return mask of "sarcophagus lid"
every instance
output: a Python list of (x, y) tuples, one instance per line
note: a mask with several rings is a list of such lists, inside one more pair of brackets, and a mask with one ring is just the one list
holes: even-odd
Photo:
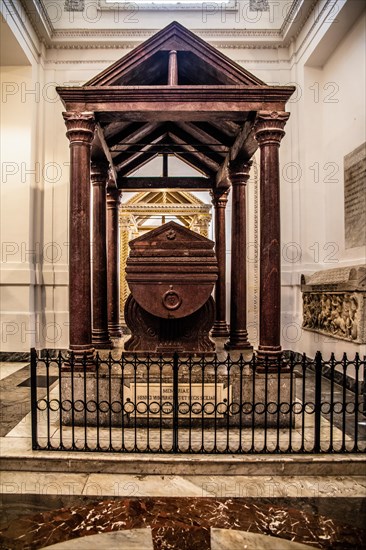
[(174, 222), (170, 222), (129, 242), (130, 252), (126, 268), (126, 279), (133, 297), (143, 309), (156, 316), (164, 318), (180, 318), (191, 314), (204, 305), (210, 296), (217, 278), (217, 260), (214, 251), (214, 242)]

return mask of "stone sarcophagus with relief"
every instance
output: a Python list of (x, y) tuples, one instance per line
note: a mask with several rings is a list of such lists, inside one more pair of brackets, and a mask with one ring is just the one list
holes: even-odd
[(303, 275), (301, 288), (303, 295), (303, 328), (355, 343), (366, 343), (366, 265), (358, 265), (320, 271), (308, 276)]
[(130, 253), (126, 267), (126, 279), (131, 293), (127, 300), (125, 308), (125, 321), (132, 333), (130, 338), (125, 344), (125, 349), (131, 351), (170, 352), (205, 352), (214, 350), (214, 344), (208, 336), (214, 322), (214, 302), (211, 295), (217, 278), (217, 262), (212, 241), (174, 222), (170, 222), (130, 242)]

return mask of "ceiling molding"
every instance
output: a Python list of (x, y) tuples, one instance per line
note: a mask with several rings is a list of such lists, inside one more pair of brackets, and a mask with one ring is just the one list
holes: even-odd
[[(47, 47), (50, 45), (55, 30), (42, 1), (32, 0), (20, 0), (21, 5), (31, 24), (39, 40)], [(14, 9), (18, 11), (15, 6), (13, 0), (9, 0), (13, 5)]]
[[(143, 41), (152, 37), (160, 31), (158, 29), (148, 30), (128, 30), (124, 29), (116, 30), (109, 30), (101, 29), (93, 30), (92, 35), (89, 31), (82, 29), (75, 30), (62, 30), (55, 31), (52, 38), (52, 42), (47, 48), (51, 50), (69, 50), (74, 49), (78, 50), (91, 49), (133, 49)], [(276, 49), (284, 47), (279, 31), (267, 30), (250, 30), (228, 29), (209, 30), (205, 29), (195, 29), (193, 33), (205, 40), (215, 47), (222, 49)]]
[[(85, 65), (89, 66), (96, 65), (101, 65), (104, 67), (115, 63), (116, 59), (108, 59), (105, 58), (101, 59), (48, 59), (45, 61), (45, 65)], [(239, 60), (234, 61), (244, 67), (249, 64), (253, 64), (257, 65), (264, 64), (274, 64), (286, 66), (290, 63), (288, 59), (243, 59)]]
[[(132, 42), (104, 42), (96, 44), (96, 43), (87, 41), (89, 42), (84, 42), (71, 46), (66, 43), (55, 44), (46, 50), (64, 50), (68, 51), (75, 50), (88, 50), (92, 49), (97, 50), (118, 50), (133, 49), (140, 44), (140, 41)], [(213, 47), (220, 49), (235, 49), (258, 50), (275, 50), (283, 48), (286, 49), (283, 43), (264, 43), (259, 41), (255, 42), (241, 41), (232, 42), (228, 41), (224, 42), (220, 42), (215, 40), (207, 40)], [(199, 33), (194, 33), (199, 36)]]
[[(132, 49), (138, 44), (156, 34), (160, 29), (55, 29), (49, 17), (42, 0), (20, 0), (22, 6), (33, 26), (39, 38), (44, 44), (47, 49)], [(294, 0), (284, 21), (279, 29), (194, 29), (193, 32), (213, 45), (222, 49), (228, 48), (243, 49), (270, 49), (287, 48), (292, 41), (296, 38), (307, 21), (318, 0)], [(334, 0), (326, 0), (327, 5)]]
[[(23, 34), (27, 36), (39, 55), (41, 51), (29, 34), (26, 23), (28, 19), (39, 41), (46, 50), (41, 56), (46, 65), (80, 65), (96, 63), (106, 66), (116, 60), (108, 61), (104, 59), (91, 60), (85, 59), (49, 59), (46, 51), (96, 50), (132, 50), (143, 41), (157, 33), (158, 29), (95, 29), (91, 30), (81, 29), (68, 29), (56, 30), (53, 25), (41, 0), (19, 0), (20, 4), (13, 0), (3, 0), (20, 22)], [(238, 62), (245, 64), (291, 64), (307, 42), (312, 33), (316, 32), (319, 23), (334, 6), (337, 0), (295, 0), (280, 29), (195, 29), (194, 33), (219, 49), (272, 51), (282, 49), (286, 50), (299, 36), (305, 27), (305, 32), (300, 43), (296, 44), (296, 51), (291, 50), (289, 56), (285, 59), (250, 59)]]
[[(72, 38), (76, 37), (80, 38), (85, 37), (113, 37), (118, 38), (122, 36), (128, 38), (135, 37), (144, 39), (151, 37), (163, 29), (139, 30), (141, 29), (96, 29), (92, 31), (85, 29), (76, 29), (72, 30), (66, 29), (54, 31), (53, 38)], [(264, 37), (262, 36), (277, 38), (281, 36), (281, 32), (279, 30), (267, 29), (196, 29), (191, 32), (200, 36), (227, 37), (225, 36), (236, 37), (241, 37), (245, 36), (252, 37)]]
[(20, 5), (13, 0), (4, 0), (0, 6), (0, 11), (5, 21), (15, 36), (18, 32), (25, 41), (28, 48), (36, 60), (40, 53), (41, 47), (40, 49), (41, 38), (37, 30), (28, 17), (22, 5)]
[[(113, 30), (97, 29), (92, 32), (82, 29), (74, 30), (58, 30), (53, 33), (52, 42), (48, 47), (50, 49), (87, 49), (91, 48), (102, 49), (107, 49), (134, 48), (143, 41), (154, 36), (160, 29), (146, 30), (135, 30), (127, 29)], [(247, 48), (252, 49), (257, 48), (276, 49), (280, 47), (286, 47), (283, 43), (283, 39), (280, 31), (275, 30), (225, 29), (209, 30), (205, 29), (195, 29), (194, 34), (204, 39), (216, 47), (238, 49)]]
[[(329, 8), (331, 11), (338, 0), (326, 0), (322, 8), (318, 13), (314, 19), (312, 23), (302, 39), (301, 44), (297, 47), (297, 51), (292, 53), (289, 59), (289, 61), (291, 64), (296, 57), (298, 53), (306, 43), (308, 39), (317, 27), (319, 22), (326, 17), (326, 13), (328, 13)], [(304, 24), (298, 31), (298, 36), (302, 29), (306, 25)], [(315, 10), (314, 13), (315, 15)]]
[[(290, 33), (292, 24), (296, 22), (296, 19), (298, 19), (300, 28), (296, 29), (294, 33), (295, 37), (297, 36), (307, 21), (310, 14), (314, 9), (319, 0), (295, 0), (290, 9), (279, 31), (283, 39), (285, 39), (287, 33)], [(298, 16), (302, 9), (303, 12), (301, 17)]]

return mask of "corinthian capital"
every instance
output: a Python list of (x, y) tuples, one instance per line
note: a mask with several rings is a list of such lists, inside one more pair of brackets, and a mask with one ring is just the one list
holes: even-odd
[(250, 175), (250, 170), (252, 165), (252, 161), (243, 161), (237, 160), (230, 162), (229, 168), (229, 178), (232, 185), (245, 185), (249, 179)]
[(224, 208), (225, 210), (228, 201), (228, 197), (230, 190), (230, 188), (221, 193), (216, 190), (215, 191), (211, 191), (212, 202), (216, 209), (217, 208)]
[(67, 129), (66, 135), (70, 141), (70, 143), (74, 142), (78, 142), (91, 143), (94, 137), (95, 123), (94, 112), (82, 112), (66, 111), (68, 112), (63, 112), (63, 116)]
[(108, 186), (107, 189), (107, 209), (119, 209), (120, 203), (121, 205), (122, 195), (122, 191), (120, 190), (116, 187)]
[(255, 137), (260, 146), (266, 144), (270, 144), (279, 145), (282, 139), (285, 134), (284, 127), (290, 115), (290, 113), (282, 111), (259, 111), (254, 125)]
[(91, 179), (92, 185), (106, 187), (108, 179), (109, 164), (105, 162), (92, 162), (91, 167)]

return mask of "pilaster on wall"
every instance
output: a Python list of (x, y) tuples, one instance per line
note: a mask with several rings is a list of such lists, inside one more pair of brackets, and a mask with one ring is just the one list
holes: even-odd
[(259, 225), (260, 221), (259, 212), (259, 169), (258, 165), (259, 155), (258, 151), (252, 159), (252, 167), (250, 171), (250, 177), (247, 186), (247, 249), (246, 253), (247, 261), (247, 322), (248, 338), (253, 346), (257, 346), (259, 341)]
[(124, 213), (121, 209), (120, 216), (120, 313), (121, 325), (125, 325), (124, 314), (124, 308), (129, 294), (129, 290), (125, 275), (126, 264), (129, 252), (129, 247), (128, 245), (129, 241), (138, 236), (138, 228), (134, 216), (128, 213)]

